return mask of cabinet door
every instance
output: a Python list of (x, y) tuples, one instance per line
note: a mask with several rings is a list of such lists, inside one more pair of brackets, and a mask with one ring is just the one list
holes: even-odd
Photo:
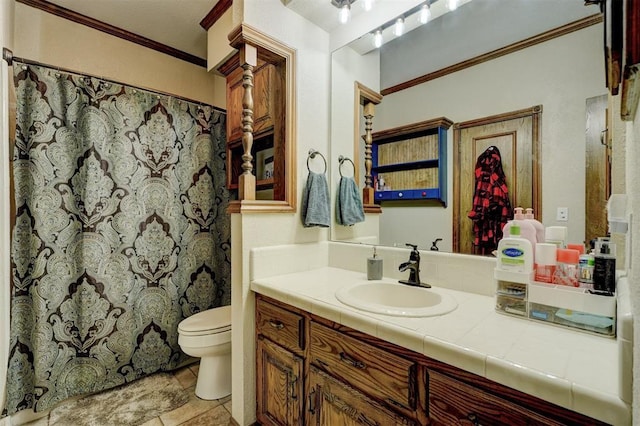
[(322, 367), (323, 370), (347, 382), (376, 399), (387, 402), (408, 412), (413, 412), (417, 407), (417, 367), (416, 363), (364, 342), (312, 321), (310, 325), (310, 362)]
[(561, 424), (518, 405), (502, 399), (476, 388), (434, 371), (429, 371), (429, 411), (431, 424), (447, 426), (456, 425), (489, 425), (504, 426), (531, 425), (549, 426)]
[(364, 425), (369, 426), (415, 425), (413, 421), (391, 412), (354, 389), (311, 366), (309, 378), (310, 382), (308, 398), (308, 420), (306, 424), (316, 426), (324, 425), (329, 426), (339, 425), (344, 426)]
[[(276, 102), (278, 94), (276, 91), (276, 73), (274, 65), (259, 61), (258, 65), (253, 72), (253, 98), (254, 102), (253, 107), (253, 129), (254, 137), (258, 138), (263, 133), (268, 131), (273, 128)], [(234, 141), (241, 140), (243, 135), (242, 122), (242, 101), (244, 94), (244, 89), (242, 85), (243, 68), (237, 68), (228, 76), (227, 83), (227, 109), (228, 113), (227, 120), (227, 141)]]
[(256, 390), (257, 404), (257, 419), (263, 425), (276, 425), (285, 426), (302, 424), (303, 394), (303, 359), (280, 347), (261, 336), (258, 338), (257, 353), (257, 386)]

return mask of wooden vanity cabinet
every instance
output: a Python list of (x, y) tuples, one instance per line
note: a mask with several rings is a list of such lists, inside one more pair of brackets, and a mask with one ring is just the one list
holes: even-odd
[(432, 424), (445, 426), (456, 425), (488, 425), (505, 426), (526, 425), (553, 426), (562, 424), (527, 409), (466, 384), (447, 376), (434, 371), (429, 371), (429, 396), (430, 418)]
[(309, 357), (311, 364), (315, 365), (335, 377), (373, 398), (393, 407), (408, 417), (419, 417), (416, 412), (417, 406), (417, 391), (419, 387), (417, 369), (417, 363), (342, 333), (336, 330), (311, 320), (310, 327)]
[(309, 416), (308, 425), (318, 426), (323, 425), (334, 425), (349, 426), (364, 425), (368, 426), (375, 425), (416, 425), (417, 423), (410, 419), (401, 416), (386, 409), (376, 402), (357, 390), (325, 373), (312, 365), (310, 369), (309, 380), (308, 410)]
[(256, 296), (257, 369), (257, 419), (263, 425), (411, 425), (546, 425), (605, 425), (598, 421), (409, 350), (333, 322), (261, 295)]
[(257, 363), (257, 381), (256, 385), (257, 405), (257, 419), (263, 425), (302, 425), (304, 421), (304, 377), (305, 319), (302, 315), (289, 311), (259, 298), (256, 301)]
[(264, 425), (301, 425), (303, 418), (304, 376), (304, 359), (278, 346), (262, 336), (259, 336), (257, 344), (257, 368), (259, 372), (256, 389), (257, 395), (257, 417), (259, 422)]

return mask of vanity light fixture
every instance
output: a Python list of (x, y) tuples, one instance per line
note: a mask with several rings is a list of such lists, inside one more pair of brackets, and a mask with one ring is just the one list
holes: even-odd
[(339, 12), (338, 16), (339, 18), (339, 22), (342, 24), (346, 24), (350, 19), (350, 12), (351, 4), (350, 0), (343, 0), (340, 5), (339, 8)]
[(376, 48), (380, 48), (382, 46), (383, 40), (382, 31), (381, 29), (377, 29), (374, 34), (374, 38), (373, 41), (374, 45)]
[[(431, 4), (439, 0), (423, 0), (417, 5), (405, 12), (397, 18), (387, 21), (377, 29), (369, 33), (367, 42), (371, 42), (375, 48), (379, 48), (383, 44), (403, 35), (407, 31), (411, 31), (420, 25), (425, 24), (431, 20), (435, 14), (436, 18), (450, 11), (456, 10), (461, 3), (467, 3), (473, 0), (441, 0), (446, 6), (446, 11), (444, 7), (438, 7), (436, 11), (432, 13)], [(350, 4), (357, 0), (330, 0), (334, 6), (339, 7), (346, 1)]]
[(400, 36), (403, 34), (404, 30), (404, 18), (401, 17), (396, 19), (394, 30), (394, 34), (399, 37)]
[(365, 11), (369, 11), (371, 10), (373, 6), (374, 0), (363, 0), (363, 7)]
[(426, 24), (429, 20), (431, 16), (431, 13), (430, 6), (429, 2), (426, 2), (426, 3), (422, 5), (420, 10), (419, 17), (419, 22), (422, 24)]

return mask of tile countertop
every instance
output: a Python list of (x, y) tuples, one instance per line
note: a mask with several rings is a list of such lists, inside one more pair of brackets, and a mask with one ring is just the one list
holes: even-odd
[(366, 281), (366, 274), (330, 267), (324, 267), (307, 271), (254, 280), (250, 285), (253, 291), (398, 345), (545, 400), (614, 425), (630, 425), (630, 407), (620, 397), (619, 350), (616, 340), (499, 314), (494, 310), (495, 298), (442, 288), (431, 288), (436, 292), (446, 293), (454, 297), (458, 303), (457, 309), (443, 316), (419, 318), (396, 317), (365, 312), (345, 305), (336, 299), (335, 293), (340, 287)]

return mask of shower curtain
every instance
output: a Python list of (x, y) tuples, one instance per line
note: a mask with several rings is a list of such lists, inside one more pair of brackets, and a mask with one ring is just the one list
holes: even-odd
[(157, 371), (171, 370), (186, 359), (178, 345), (177, 323), (198, 311), (230, 304), (230, 222), (225, 212), (230, 197), (225, 188), (225, 113), (212, 108), (118, 84), (38, 66), (13, 63), (17, 102), (17, 119), (14, 158), (16, 221), (12, 237), (12, 274), (10, 344), (6, 415), (29, 407), (40, 412), (71, 396), (96, 392), (126, 383)]

